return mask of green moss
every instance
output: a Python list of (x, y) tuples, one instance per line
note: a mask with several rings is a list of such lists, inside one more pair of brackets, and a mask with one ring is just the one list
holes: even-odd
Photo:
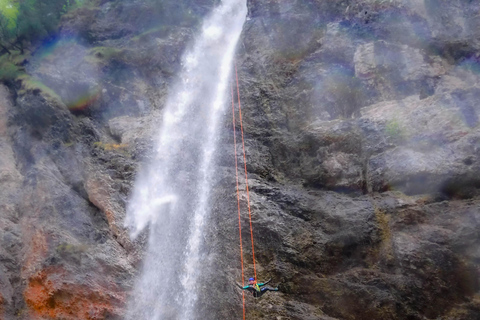
[(0, 80), (3, 81), (8, 81), (13, 80), (19, 75), (20, 71), (18, 67), (14, 64), (8, 61), (7, 62), (1, 63), (0, 66)]
[(22, 74), (23, 70), (22, 65), (26, 58), (26, 56), (21, 54), (16, 51), (12, 51), (10, 55), (6, 54), (0, 56), (0, 81), (10, 81), (15, 80), (18, 76)]
[(41, 93), (44, 98), (58, 103), (63, 104), (61, 97), (53, 90), (40, 81), (25, 73), (23, 65), (29, 56), (25, 54), (22, 54), (18, 51), (12, 51), (10, 55), (6, 54), (0, 56), (0, 81), (6, 82), (17, 81), (21, 81), (21, 89), (17, 92), (20, 94), (24, 94), (27, 92), (36, 92)]
[(44, 98), (49, 99), (53, 101), (58, 103), (63, 104), (61, 97), (53, 90), (40, 81), (26, 74), (19, 75), (17, 78), (22, 81), (22, 88), (19, 92), (20, 94), (31, 91), (32, 92), (40, 92)]
[(12, 50), (10, 55), (9, 56), (9, 60), (13, 63), (19, 67), (21, 67), (30, 56), (31, 55), (26, 53), (22, 54), (21, 55), (20, 51), (16, 50)]
[(58, 245), (56, 249), (57, 252), (62, 253), (69, 253), (78, 254), (83, 253), (87, 251), (88, 247), (87, 245), (76, 245), (67, 243), (63, 243), (59, 245)]
[(391, 138), (397, 140), (402, 140), (404, 139), (406, 135), (405, 130), (398, 120), (396, 119), (391, 119), (386, 123), (385, 130), (387, 135)]

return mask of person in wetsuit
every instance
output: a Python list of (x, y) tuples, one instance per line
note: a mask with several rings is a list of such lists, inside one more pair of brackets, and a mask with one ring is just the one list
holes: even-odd
[(243, 290), (247, 290), (251, 292), (255, 298), (258, 298), (268, 291), (278, 291), (278, 288), (271, 288), (266, 286), (266, 284), (270, 282), (272, 280), (270, 279), (264, 283), (257, 283), (254, 278), (249, 278), (249, 285), (242, 287), (241, 285), (237, 284), (237, 286)]

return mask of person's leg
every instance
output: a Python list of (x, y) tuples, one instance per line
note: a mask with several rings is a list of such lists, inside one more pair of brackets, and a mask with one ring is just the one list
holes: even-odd
[(263, 292), (263, 293), (267, 291), (278, 291), (278, 288), (275, 288), (267, 287), (266, 286), (261, 288), (261, 292)]

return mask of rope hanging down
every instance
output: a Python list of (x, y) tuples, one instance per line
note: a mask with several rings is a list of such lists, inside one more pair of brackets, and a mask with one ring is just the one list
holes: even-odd
[(247, 171), (246, 158), (244, 138), (243, 125), (241, 107), (238, 78), (237, 67), (235, 63), (235, 71), (237, 90), (238, 101), (239, 113), (239, 117), (241, 129), (242, 144), (243, 150), (244, 165), (245, 173), (246, 188), (247, 196), (248, 211), (249, 215), (250, 230), (252, 249), (252, 255), (254, 270), (254, 274), (255, 282), (257, 282), (257, 278), (255, 258), (254, 247), (253, 229), (252, 225), (251, 210), (249, 198), (249, 194), (248, 177)]
[[(234, 141), (235, 158), (236, 180), (237, 201), (238, 213), (239, 230), (240, 246), (241, 264), (242, 278), (242, 286), (244, 286), (244, 274), (243, 251), (242, 243), (241, 222), (240, 199), (239, 190), (238, 173), (237, 152), (236, 137), (235, 118), (234, 101), (233, 86), (231, 86), (232, 108), (233, 121)], [(243, 289), (242, 291), (243, 313), (243, 320), (245, 320), (245, 293)]]
[[(239, 115), (239, 119), (241, 131), (243, 153), (245, 177), (248, 209), (252, 250), (252, 256), (254, 271), (255, 282), (257, 281), (256, 264), (255, 260), (253, 232), (250, 202), (249, 196), (248, 177), (246, 161), (246, 157), (242, 117), (241, 106), (237, 68), (235, 64), (235, 72), (237, 91)], [(240, 250), (241, 259), (242, 281), (242, 288), (244, 285), (244, 266), (243, 257), (242, 234), (241, 221), (240, 198), (238, 171), (237, 143), (236, 136), (236, 123), (234, 101), (233, 86), (231, 86), (232, 110), (234, 141), (236, 183), (238, 216), (239, 228)], [(243, 319), (245, 320), (245, 294), (242, 289), (243, 315)]]

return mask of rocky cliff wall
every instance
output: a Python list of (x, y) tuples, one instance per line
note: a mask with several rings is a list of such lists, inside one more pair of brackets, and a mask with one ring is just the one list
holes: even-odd
[[(478, 229), (479, 145), (478, 106), (480, 58), (479, 5), (475, 2), (390, 1), (248, 1), (249, 13), (238, 55), (238, 65), (244, 117), (257, 263), (260, 279), (275, 278), (283, 294), (272, 294), (258, 302), (247, 298), (248, 314), (253, 318), (280, 319), (475, 319), (478, 315)], [(220, 235), (219, 245), (230, 244), (222, 253), (218, 271), (231, 281), (231, 270), (239, 267), (239, 253), (232, 250), (238, 243), (231, 217), (221, 216), (236, 210), (233, 202), (217, 211), (217, 223), (230, 231), (228, 236)], [(225, 176), (218, 199), (234, 197), (235, 176), (232, 170), (231, 131), (225, 130)], [(234, 303), (230, 298), (218, 297), (228, 305)], [(246, 270), (253, 274), (251, 257)], [(248, 240), (243, 250), (251, 252)], [(226, 297), (236, 294), (230, 288)], [(248, 226), (246, 212), (243, 225)], [(243, 239), (250, 236), (245, 229)]]
[(201, 19), (211, 8), (213, 1), (198, 1), (193, 5), (187, 2), (168, 2), (160, 6), (150, 1), (131, 3), (127, 1), (98, 1), (97, 5), (84, 7), (64, 16), (58, 33), (20, 62), (19, 67), (24, 73), (6, 86), (0, 86), (0, 139), (2, 147), (0, 158), (1, 199), (0, 216), (0, 319), (122, 319), (136, 272), (140, 269), (144, 238), (132, 243), (123, 225), (125, 206), (139, 162), (149, 148), (154, 125), (170, 82), (179, 65), (179, 58)]
[[(272, 278), (282, 292), (269, 294), (257, 301), (247, 295), (247, 317), (259, 319), (477, 319), (480, 311), (478, 292), (480, 135), (478, 121), (480, 38), (479, 4), (475, 1), (383, 0), (358, 1), (250, 0), (248, 18), (237, 55), (244, 120), (258, 278)], [(27, 75), (0, 89), (0, 178), (3, 184), (0, 193), (0, 318), (14, 319), (121, 319), (136, 273), (140, 270), (144, 237), (132, 244), (123, 228), (124, 208), (136, 173), (148, 152), (168, 91), (180, 64), (179, 56), (194, 35), (200, 19), (216, 1), (167, 1), (164, 8), (156, 8), (152, 2), (99, 1), (97, 6), (83, 8), (64, 16), (56, 42), (38, 50), (24, 63)], [(233, 129), (227, 112), (218, 159), (218, 183), (212, 198), (213, 213), (205, 239), (209, 246), (203, 258), (210, 271), (200, 282), (199, 319), (226, 319), (241, 318), (241, 294), (233, 283), (240, 280), (233, 144)], [(247, 275), (252, 273), (248, 227), (243, 232)], [(242, 223), (247, 226), (247, 212), (242, 212)], [(241, 205), (246, 209), (246, 197), (243, 193)]]

